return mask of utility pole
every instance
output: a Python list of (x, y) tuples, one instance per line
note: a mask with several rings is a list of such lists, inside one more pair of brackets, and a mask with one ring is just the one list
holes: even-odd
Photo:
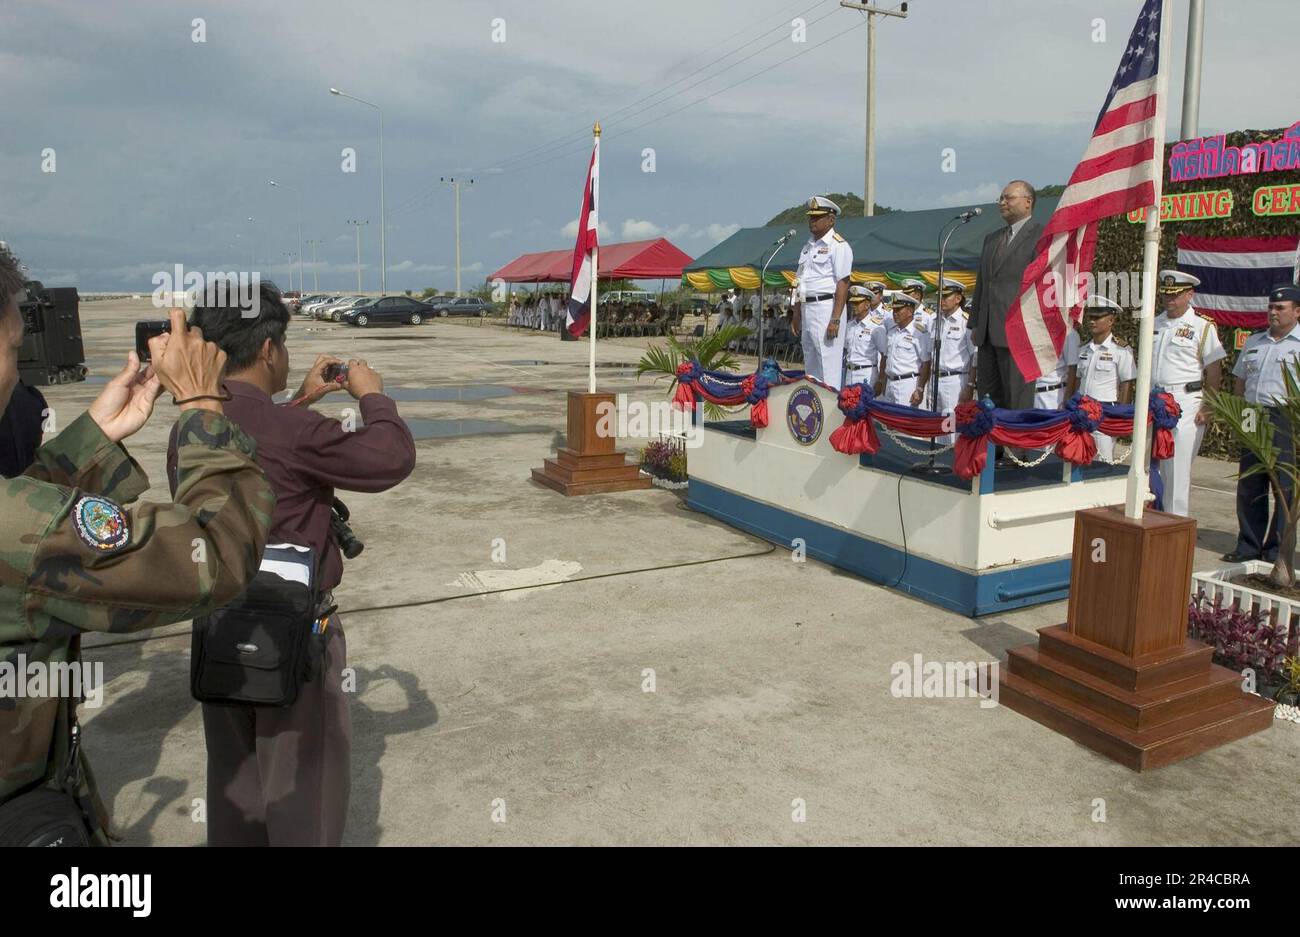
[(288, 281), (288, 291), (293, 292), (292, 265), (294, 256), (294, 252), (282, 251), (282, 255), (286, 258), (286, 262)]
[(319, 292), (317, 261), (317, 246), (322, 242), (318, 239), (309, 239), (306, 243), (312, 247), (313, 255), (313, 293)]
[(1188, 14), (1188, 28), (1180, 135), (1180, 139), (1185, 140), (1198, 136), (1199, 108), (1204, 29), (1204, 0), (1190, 0)]
[(452, 186), (455, 192), (455, 264), (456, 268), (455, 291), (456, 298), (461, 296), (461, 249), (460, 226), (460, 191), (462, 185), (473, 185), (474, 179), (460, 180), (450, 177), (440, 177), (440, 182)]
[(874, 216), (875, 164), (874, 137), (875, 131), (875, 15), (907, 18), (908, 4), (904, 2), (897, 11), (869, 5), (841, 0), (841, 7), (858, 10), (867, 14), (866, 111), (864, 190), (864, 217)]
[(357, 288), (358, 292), (362, 292), (361, 253), (361, 246), (360, 227), (363, 225), (368, 225), (368, 220), (357, 220), (349, 219), (347, 222), (355, 227), (356, 235), (356, 244), (357, 258), (356, 262), (357, 276)]

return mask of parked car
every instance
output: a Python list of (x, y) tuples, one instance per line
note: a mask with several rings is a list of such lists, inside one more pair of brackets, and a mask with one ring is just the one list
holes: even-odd
[(378, 297), (358, 297), (327, 308), (323, 317), (333, 322), (342, 322), (344, 313), (372, 305), (378, 301)]
[(378, 299), (367, 305), (345, 310), (340, 314), (340, 321), (360, 327), (366, 327), (382, 323), (419, 325), (432, 316), (432, 309), (429, 305), (418, 300), (402, 296), (391, 296)]
[(301, 310), (302, 314), (313, 317), (318, 308), (324, 305), (338, 301), (344, 298), (343, 294), (328, 294), (310, 303), (304, 304)]
[(314, 317), (319, 320), (332, 321), (339, 321), (334, 314), (354, 305), (367, 297), (356, 295), (343, 295), (333, 302), (329, 302), (317, 306), (314, 313)]
[(492, 304), (475, 297), (462, 297), (430, 303), (430, 307), (437, 316), (445, 317), (451, 315), (479, 316), (489, 314), (494, 310)]
[(305, 308), (317, 302), (322, 301), (328, 298), (328, 294), (310, 294), (289, 304), (291, 311), (295, 313), (302, 314)]

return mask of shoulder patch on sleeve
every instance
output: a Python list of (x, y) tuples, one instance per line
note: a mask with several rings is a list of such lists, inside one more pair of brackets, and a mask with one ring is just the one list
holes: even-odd
[(85, 545), (97, 553), (108, 554), (118, 551), (129, 543), (130, 535), (126, 512), (114, 502), (100, 496), (83, 496), (73, 505), (72, 514), (78, 536)]

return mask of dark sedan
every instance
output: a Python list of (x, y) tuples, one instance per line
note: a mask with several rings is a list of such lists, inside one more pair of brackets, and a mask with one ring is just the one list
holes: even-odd
[(419, 325), (432, 315), (429, 305), (409, 297), (392, 296), (379, 299), (363, 307), (343, 311), (340, 315), (340, 321), (360, 327), (366, 327), (378, 324), (402, 324)]

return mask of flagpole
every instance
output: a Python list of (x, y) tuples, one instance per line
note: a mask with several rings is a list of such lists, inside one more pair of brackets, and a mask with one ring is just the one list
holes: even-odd
[(595, 243), (592, 250), (592, 274), (590, 300), (591, 306), (590, 319), (589, 364), (589, 393), (596, 393), (596, 336), (599, 270), (598, 262), (599, 222), (599, 200), (600, 160), (599, 149), (601, 129), (598, 121), (594, 126), (594, 159), (592, 209), (593, 218), (592, 227), (596, 234)]
[(1154, 205), (1148, 208), (1144, 232), (1142, 290), (1138, 327), (1138, 361), (1134, 405), (1134, 422), (1125, 509), (1126, 518), (1136, 520), (1142, 519), (1148, 487), (1149, 440), (1148, 423), (1148, 405), (1151, 386), (1153, 331), (1157, 273), (1159, 257), (1160, 219), (1165, 157), (1168, 76), (1170, 69), (1172, 26), (1170, 15), (1171, 0), (1162, 0), (1161, 9), (1159, 65), (1157, 81), (1157, 106), (1154, 122), (1154, 138), (1159, 166), (1154, 175)]

